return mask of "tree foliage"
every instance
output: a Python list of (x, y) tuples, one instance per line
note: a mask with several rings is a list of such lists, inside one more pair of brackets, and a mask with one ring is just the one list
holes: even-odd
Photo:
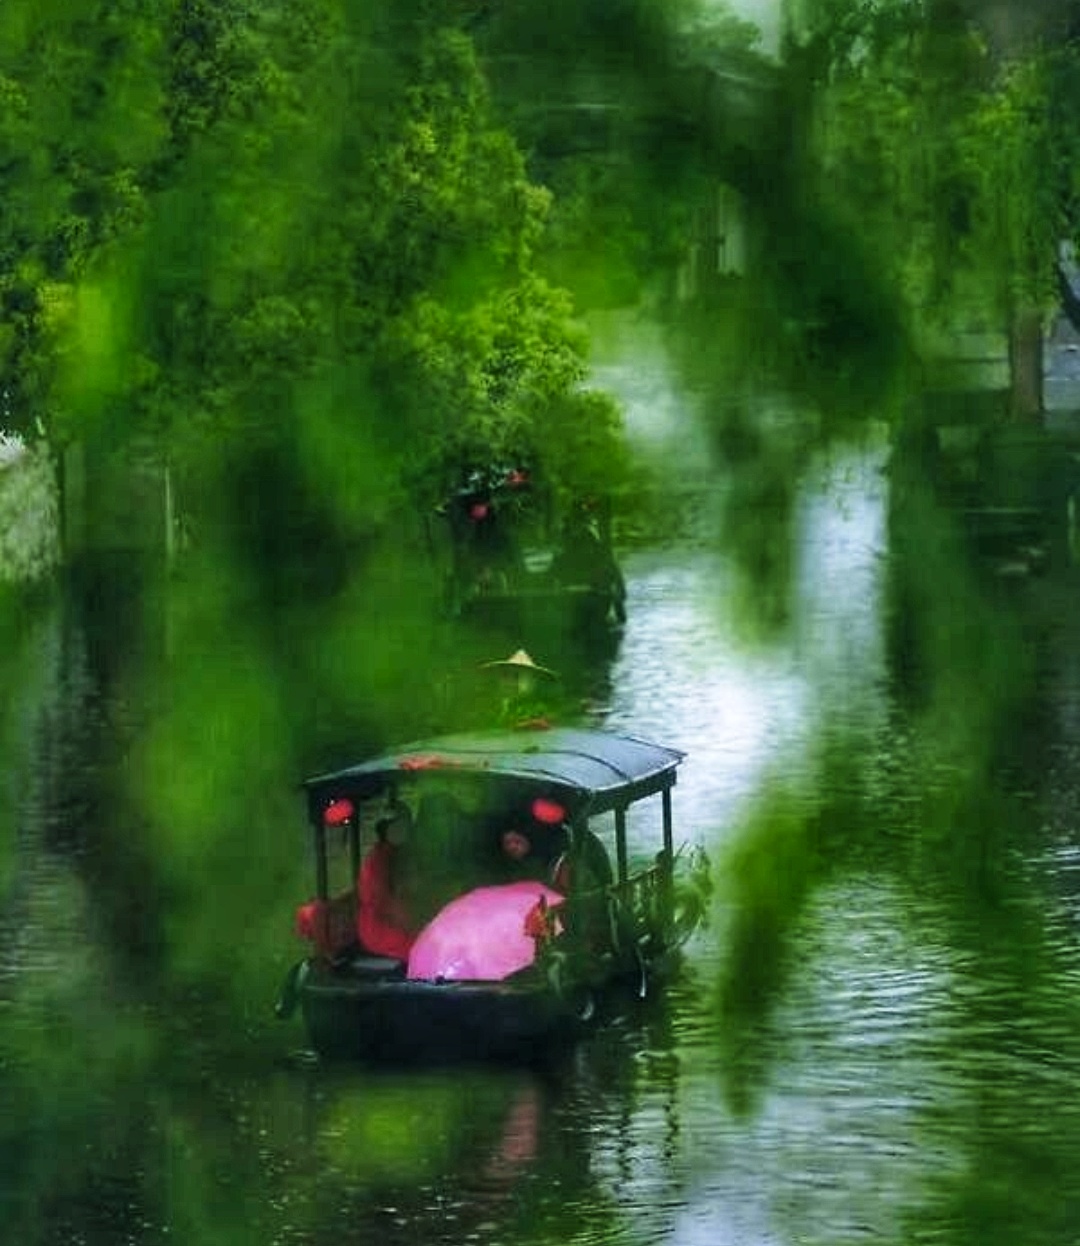
[(823, 191), (873, 243), (909, 312), (923, 328), (964, 319), (1002, 326), (1018, 305), (1052, 304), (1057, 243), (1076, 228), (1077, 129), (1073, 123), (1077, 56), (1076, 44), (1037, 40), (1003, 46), (991, 40), (991, 28), (959, 6), (928, 2), (922, 4), (804, 5), (792, 39), (814, 80), (816, 150), (820, 153)]
[[(22, 420), (44, 416), (55, 437), (149, 438), (193, 476), (215, 477), (247, 455), (290, 462), (297, 502), (319, 509), (329, 492), (350, 499), (338, 516), (346, 525), (376, 521), (399, 496), (431, 500), (464, 463), (525, 445), (535, 457), (559, 434), (558, 421), (590, 418), (597, 401), (584, 393), (585, 347), (568, 298), (539, 275), (534, 256), (545, 229), (550, 195), (530, 180), (513, 138), (494, 123), (470, 38), (437, 8), (423, 4), (354, 6), (327, 0), (249, 5), (188, 0), (138, 7), (90, 0), (59, 13), (8, 5), (0, 70), (0, 141), (7, 153), (8, 191), (0, 250), (0, 346)], [(605, 417), (599, 434), (615, 446), (616, 424)]]
[(0, 220), (0, 363), (13, 412), (26, 429), (48, 412), (56, 338), (73, 300), (73, 285), (84, 273), (94, 254), (137, 225), (146, 210), (146, 172), (156, 159), (164, 135), (160, 22), (156, 12), (84, 0), (75, 4), (7, 5), (0, 19), (0, 150), (4, 173), (4, 211)]

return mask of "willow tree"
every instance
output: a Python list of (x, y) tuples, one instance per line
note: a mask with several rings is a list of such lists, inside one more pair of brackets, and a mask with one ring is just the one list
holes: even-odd
[(1073, 181), (1080, 137), (1072, 117), (1077, 47), (1062, 37), (1050, 6), (1020, 18), (999, 8), (926, 1), (921, 4), (802, 3), (788, 6), (788, 56), (804, 66), (815, 117), (813, 141), (823, 174), (821, 189), (849, 215), (853, 228), (871, 240), (925, 349), (940, 330), (970, 326), (1000, 330), (1009, 342), (1011, 413), (1022, 419), (1041, 412), (1041, 342), (1046, 313), (1057, 302), (1055, 270), (1059, 241), (1075, 231), (1077, 203)]

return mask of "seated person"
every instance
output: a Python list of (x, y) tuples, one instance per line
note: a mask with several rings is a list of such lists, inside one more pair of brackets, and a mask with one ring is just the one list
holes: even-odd
[(571, 832), (565, 808), (557, 801), (543, 796), (531, 801), (528, 818), (519, 818), (505, 825), (499, 836), (502, 873), (542, 881), (563, 893), (595, 890), (611, 883), (611, 867), (603, 846), (594, 834), (586, 829), (575, 836)]
[(564, 846), (564, 835), (561, 828), (553, 834), (549, 827), (543, 829), (512, 824), (499, 833), (499, 861), (498, 872), (500, 881), (535, 880), (558, 888), (558, 883), (554, 876), (554, 869), (561, 857)]
[(362, 863), (357, 883), (358, 899), (357, 934), (364, 949), (372, 954), (406, 960), (416, 935), (397, 889), (398, 858), (403, 824), (401, 817), (384, 817), (375, 825), (376, 841)]
[(532, 841), (524, 830), (512, 826), (502, 831), (499, 838), (499, 846), (501, 855), (500, 872), (512, 878), (541, 878), (544, 872), (543, 864), (534, 854)]
[(526, 933), (534, 938), (544, 938), (554, 934), (564, 936), (562, 946), (569, 951), (577, 950), (592, 958), (611, 949), (613, 941), (610, 902), (607, 887), (612, 877), (610, 863), (602, 844), (592, 832), (586, 830), (572, 847), (569, 829), (566, 825), (539, 827), (514, 823), (499, 834), (499, 881), (535, 880), (563, 894), (567, 900), (558, 907), (554, 922), (542, 896), (537, 906), (526, 917)]

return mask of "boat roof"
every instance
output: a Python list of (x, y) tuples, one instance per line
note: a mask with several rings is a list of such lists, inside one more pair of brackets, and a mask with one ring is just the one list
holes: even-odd
[(431, 771), (459, 775), (562, 798), (573, 812), (591, 815), (622, 806), (674, 785), (677, 768), (685, 756), (684, 752), (630, 735), (594, 728), (555, 727), (546, 729), (464, 733), (419, 740), (341, 770), (312, 777), (305, 781), (311, 815), (317, 819), (330, 802), (345, 797), (359, 801), (375, 796), (404, 781)]

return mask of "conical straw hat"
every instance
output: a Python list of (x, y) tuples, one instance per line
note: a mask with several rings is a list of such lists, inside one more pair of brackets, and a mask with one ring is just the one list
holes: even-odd
[(485, 669), (496, 668), (506, 668), (527, 670), (546, 675), (554, 676), (555, 672), (534, 662), (531, 656), (523, 649), (518, 649), (509, 658), (490, 662), (483, 664)]

